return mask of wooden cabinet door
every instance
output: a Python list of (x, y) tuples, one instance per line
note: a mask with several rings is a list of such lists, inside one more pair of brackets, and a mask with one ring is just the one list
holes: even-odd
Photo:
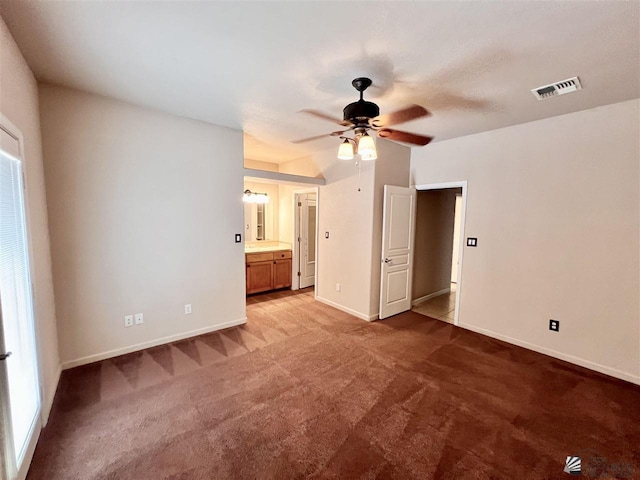
[(271, 290), (273, 287), (273, 260), (268, 261), (253, 262), (246, 265), (246, 293), (248, 294)]
[(273, 266), (274, 273), (273, 274), (273, 288), (277, 289), (291, 286), (291, 277), (292, 261), (289, 257), (288, 259), (279, 259), (274, 261)]

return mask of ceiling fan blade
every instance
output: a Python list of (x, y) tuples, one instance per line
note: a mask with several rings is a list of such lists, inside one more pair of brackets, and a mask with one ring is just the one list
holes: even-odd
[(384, 114), (372, 119), (371, 124), (375, 127), (379, 128), (402, 123), (412, 120), (430, 115), (430, 112), (423, 107), (415, 104), (414, 105), (398, 111), (388, 114)]
[(326, 137), (335, 136), (339, 136), (346, 132), (348, 130), (343, 130), (345, 131), (337, 131), (326, 134), (319, 135), (302, 139), (298, 140), (291, 141), (291, 143), (297, 144), (316, 140)]
[(300, 111), (332, 122), (340, 125), (347, 126), (352, 125), (351, 122), (345, 121), (326, 114), (320, 111), (309, 109), (304, 109)]
[(433, 137), (419, 135), (417, 134), (391, 129), (382, 129), (377, 131), (377, 135), (382, 138), (386, 138), (390, 140), (424, 146), (431, 142), (433, 139)]

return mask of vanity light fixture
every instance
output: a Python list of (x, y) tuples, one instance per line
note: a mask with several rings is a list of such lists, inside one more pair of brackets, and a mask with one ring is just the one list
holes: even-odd
[(262, 204), (269, 203), (269, 198), (267, 193), (261, 193), (253, 192), (246, 188), (243, 195), (243, 202), (247, 203), (251, 203)]

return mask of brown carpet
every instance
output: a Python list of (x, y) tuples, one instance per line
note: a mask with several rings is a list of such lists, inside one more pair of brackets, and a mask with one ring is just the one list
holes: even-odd
[(584, 476), (640, 477), (640, 388), (635, 386), (411, 312), (371, 324), (314, 301), (311, 289), (300, 293), (279, 292), (249, 298), (247, 325), (64, 371), (50, 420), (38, 444), (28, 479), (267, 479), (271, 478), (492, 479), (571, 478), (563, 471), (566, 455), (582, 455)]

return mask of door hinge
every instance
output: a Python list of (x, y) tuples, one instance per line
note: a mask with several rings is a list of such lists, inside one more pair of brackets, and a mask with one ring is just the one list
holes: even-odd
[(300, 242), (301, 242), (302, 238), (301, 240), (301, 237), (298, 237), (297, 241)]
[(301, 276), (301, 272), (297, 272), (297, 276)]
[(300, 202), (298, 202), (298, 206), (301, 207), (302, 205), (302, 203)]

